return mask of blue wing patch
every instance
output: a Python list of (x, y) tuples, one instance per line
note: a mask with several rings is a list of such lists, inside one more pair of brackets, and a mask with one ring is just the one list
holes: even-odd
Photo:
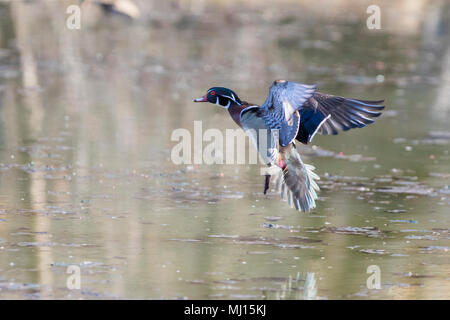
[(318, 131), (323, 123), (328, 119), (329, 119), (331, 115), (325, 115), (320, 112), (316, 110), (306, 109), (299, 109), (300, 117), (300, 123), (299, 130), (297, 136), (297, 140), (307, 145), (312, 140), (314, 136)]

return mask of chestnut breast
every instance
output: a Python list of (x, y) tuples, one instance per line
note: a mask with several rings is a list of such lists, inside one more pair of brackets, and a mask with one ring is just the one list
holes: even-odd
[(249, 106), (250, 105), (246, 102), (243, 102), (241, 105), (233, 104), (232, 103), (228, 109), (230, 115), (235, 122), (239, 127), (243, 127), (242, 126), (240, 122), (240, 114), (242, 110)]

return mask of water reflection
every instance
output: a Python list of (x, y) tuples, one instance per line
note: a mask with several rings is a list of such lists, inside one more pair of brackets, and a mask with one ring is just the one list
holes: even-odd
[[(447, 122), (449, 106), (449, 4), (445, 1), (382, 1), (382, 30), (370, 31), (365, 28), (366, 4), (326, 0), (323, 6), (311, 6), (308, 1), (250, 2), (237, 6), (232, 2), (180, 1), (135, 1), (141, 15), (133, 20), (104, 13), (101, 8), (86, 2), (80, 31), (65, 28), (66, 10), (71, 1), (14, 1), (0, 4), (0, 298), (278, 298), (296, 299), (311, 298), (449, 298), (448, 230), (449, 136)], [(302, 154), (320, 170), (322, 192), (315, 213), (297, 215), (274, 192), (263, 197), (258, 165), (174, 166), (170, 160), (172, 130), (193, 127), (193, 120), (203, 120), (203, 128), (235, 128), (222, 109), (191, 104), (193, 98), (215, 84), (232, 88), (245, 100), (262, 103), (270, 83), (277, 77), (318, 84), (323, 91), (363, 99), (387, 98), (388, 111), (374, 126), (330, 137), (315, 137), (317, 146), (302, 147)], [(314, 274), (316, 292), (294, 294), (281, 286), (299, 272)], [(366, 289), (366, 267), (378, 264), (382, 273), (382, 290)], [(81, 267), (82, 290), (76, 291), (66, 289), (67, 266), (77, 265)]]

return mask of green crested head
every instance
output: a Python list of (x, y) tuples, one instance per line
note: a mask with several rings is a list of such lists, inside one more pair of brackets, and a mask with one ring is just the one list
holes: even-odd
[(220, 106), (227, 109), (232, 104), (242, 105), (242, 103), (236, 93), (231, 90), (227, 88), (221, 87), (213, 87), (207, 90), (207, 94), (200, 98), (194, 100), (194, 102), (209, 102)]

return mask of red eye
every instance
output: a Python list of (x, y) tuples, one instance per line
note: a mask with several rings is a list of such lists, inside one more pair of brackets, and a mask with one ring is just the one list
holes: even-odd
[(215, 91), (211, 91), (210, 93), (213, 97), (215, 95)]

